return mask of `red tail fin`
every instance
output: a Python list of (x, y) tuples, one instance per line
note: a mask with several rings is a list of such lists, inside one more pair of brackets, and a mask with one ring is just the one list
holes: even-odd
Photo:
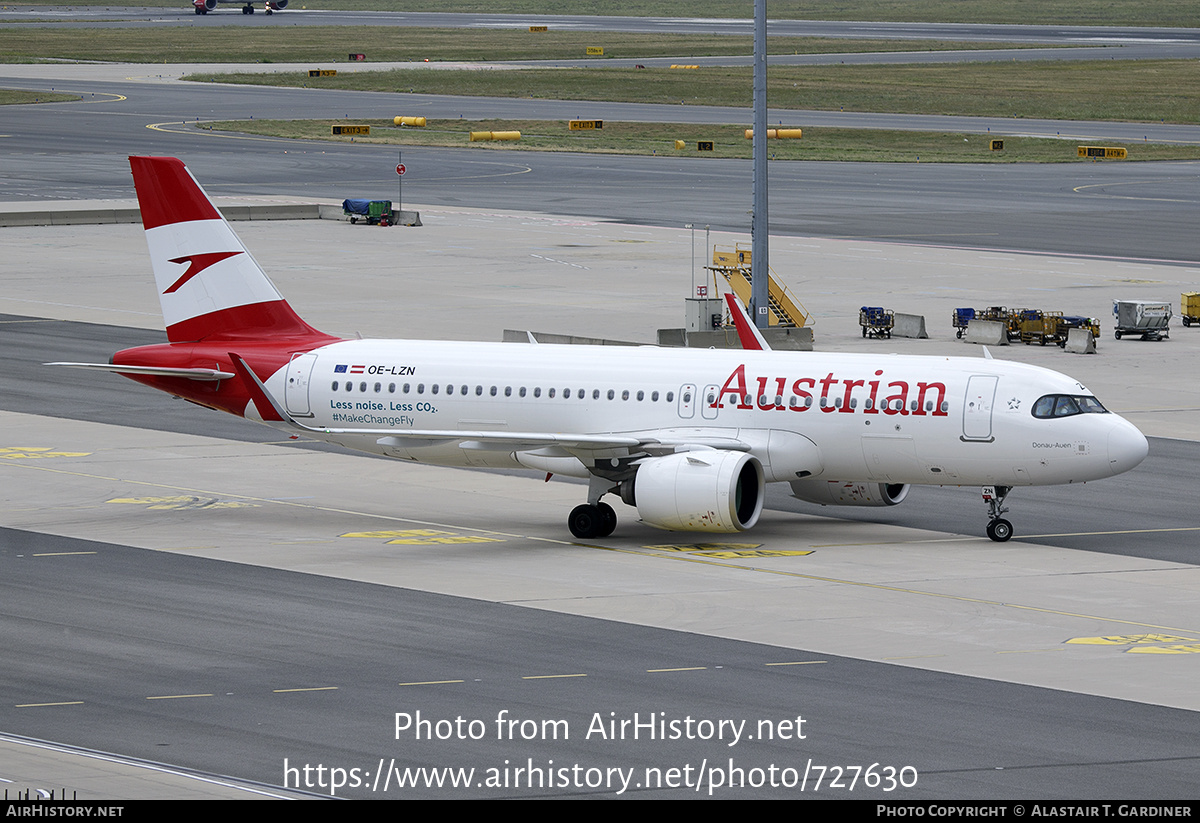
[(173, 343), (217, 339), (269, 339), (334, 340), (305, 323), (285, 301), (182, 162), (170, 157), (129, 157), (169, 340)]

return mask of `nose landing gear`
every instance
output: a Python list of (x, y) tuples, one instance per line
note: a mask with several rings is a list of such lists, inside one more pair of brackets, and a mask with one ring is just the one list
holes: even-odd
[(1002, 505), (1012, 487), (1006, 486), (984, 486), (982, 490), (982, 496), (989, 508), (989, 521), (986, 531), (988, 537), (995, 542), (1006, 542), (1011, 538), (1013, 531), (1012, 523), (1000, 516), (1009, 510)]

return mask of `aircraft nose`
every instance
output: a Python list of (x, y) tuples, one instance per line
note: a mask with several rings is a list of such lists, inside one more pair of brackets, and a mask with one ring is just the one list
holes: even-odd
[(1148, 440), (1134, 425), (1120, 418), (1118, 424), (1109, 432), (1108, 447), (1111, 471), (1115, 475), (1129, 470), (1140, 464), (1148, 454)]

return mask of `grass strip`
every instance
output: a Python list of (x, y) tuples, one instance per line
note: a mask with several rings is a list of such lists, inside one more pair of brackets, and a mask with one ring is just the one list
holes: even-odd
[[(201, 128), (289, 139), (418, 146), (469, 147), (490, 151), (523, 150), (750, 159), (752, 141), (744, 137), (745, 126), (604, 122), (601, 130), (570, 131), (566, 121), (494, 120), (429, 120), (425, 128), (400, 128), (390, 120), (253, 120), (203, 123)], [(970, 163), (1077, 162), (1076, 143), (1071, 141), (1013, 136), (849, 129), (805, 128), (801, 139), (776, 139), (769, 141), (771, 158), (782, 160)], [(1131, 160), (1200, 160), (1200, 145), (1168, 145), (1144, 143), (1104, 143), (1108, 146), (1127, 148)], [(468, 142), (470, 131), (521, 131), (521, 139), (516, 142)], [(370, 137), (331, 137), (331, 126), (344, 124), (371, 125)], [(999, 152), (990, 150), (990, 137), (1003, 138), (1004, 148)], [(713, 151), (699, 151), (696, 145), (703, 140), (713, 143)], [(676, 139), (684, 142), (684, 149), (675, 149)]]
[(0, 105), (60, 102), (68, 102), (81, 100), (80, 95), (45, 91), (35, 91), (0, 89)]
[[(768, 73), (769, 105), (778, 108), (1105, 121), (1200, 123), (1200, 61), (1184, 60), (1114, 61), (1046, 61), (928, 65), (773, 67)], [(476, 70), (405, 70), (340, 74), (334, 77), (311, 78), (301, 73), (194, 75), (188, 79), (237, 83), (449, 95), (710, 105), (744, 107), (750, 105), (752, 80), (750, 68), (654, 69), (585, 68), (581, 69)]]
[[(0, 62), (29, 62), (48, 58), (142, 63), (165, 62), (293, 62), (346, 63), (350, 53), (363, 53), (373, 62), (552, 60), (585, 58), (588, 46), (604, 47), (605, 57), (596, 59), (597, 65), (612, 57), (630, 58), (745, 55), (753, 53), (752, 38), (747, 36), (555, 31), (533, 34), (524, 29), (450, 29), (332, 26), (278, 26), (237, 27), (157, 27), (142, 29), (106, 28), (37, 29), (36, 38), (27, 27), (0, 28)], [(980, 48), (1032, 48), (1030, 44), (968, 43), (946, 41), (854, 40), (831, 38), (769, 38), (768, 51), (773, 54), (845, 53), (950, 50)]]

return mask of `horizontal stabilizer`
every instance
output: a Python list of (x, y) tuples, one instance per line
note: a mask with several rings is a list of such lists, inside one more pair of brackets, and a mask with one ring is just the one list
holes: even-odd
[(68, 362), (54, 362), (43, 364), (49, 366), (60, 366), (105, 371), (123, 374), (184, 378), (192, 380), (213, 382), (232, 378), (237, 376), (233, 373), (210, 368), (184, 368), (149, 366), (103, 364)]

